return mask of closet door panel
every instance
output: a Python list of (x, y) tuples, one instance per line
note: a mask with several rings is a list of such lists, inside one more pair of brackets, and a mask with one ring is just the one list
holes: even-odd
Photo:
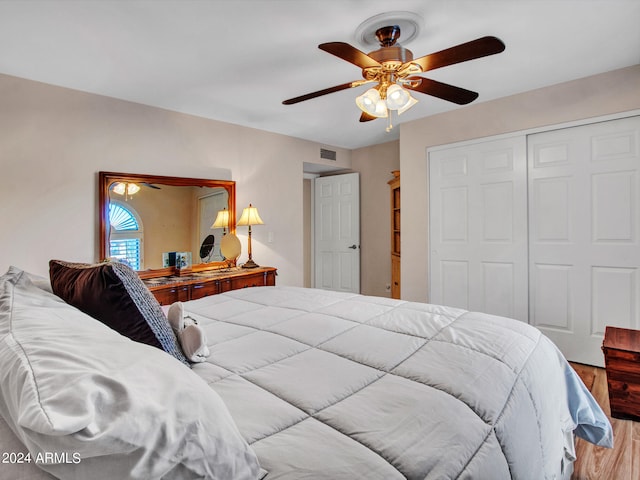
[(430, 230), (430, 302), (515, 318), (526, 321), (528, 314), (526, 153), (525, 136), (488, 141), (429, 152)]
[(539, 327), (548, 327), (561, 331), (570, 332), (573, 327), (573, 320), (572, 311), (570, 307), (571, 273), (571, 265), (549, 264), (537, 263), (531, 273), (532, 288), (531, 303), (531, 323)]
[(638, 150), (640, 135), (640, 116), (541, 133), (528, 136), (530, 245), (530, 320), (557, 344), (569, 360), (600, 366), (604, 364), (601, 348), (605, 327), (611, 325), (628, 328), (640, 328), (638, 309), (640, 290), (637, 279), (640, 262), (640, 246), (638, 242), (639, 214), (638, 201), (640, 157)]

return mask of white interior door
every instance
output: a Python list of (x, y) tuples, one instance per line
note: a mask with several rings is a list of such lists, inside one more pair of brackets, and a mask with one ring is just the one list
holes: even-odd
[(228, 206), (226, 191), (225, 193), (216, 193), (198, 198), (199, 208), (198, 226), (199, 232), (199, 240), (198, 244), (194, 246), (194, 255), (198, 255), (203, 242), (208, 235), (214, 235), (214, 246), (210, 254), (206, 257), (201, 259), (193, 258), (193, 263), (215, 261), (220, 261), (224, 258), (220, 252), (220, 244), (223, 234), (223, 229), (211, 229), (219, 211)]
[(315, 286), (319, 288), (356, 293), (360, 293), (360, 242), (359, 173), (351, 173), (342, 175), (315, 178), (314, 216)]
[(530, 207), (530, 321), (554, 341), (569, 360), (601, 366), (604, 360), (601, 349), (605, 326), (610, 325), (636, 329), (640, 327), (638, 308), (640, 293), (638, 274), (640, 263), (639, 227), (640, 221), (639, 195), (640, 191), (640, 116), (531, 135), (528, 144)]
[(494, 314), (527, 321), (528, 317), (526, 140), (523, 136), (487, 141), (429, 152), (430, 232), (430, 302)]

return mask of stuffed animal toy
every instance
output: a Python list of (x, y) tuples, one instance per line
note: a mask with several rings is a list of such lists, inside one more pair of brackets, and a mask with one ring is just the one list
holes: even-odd
[(184, 308), (182, 302), (176, 302), (171, 305), (167, 313), (168, 320), (177, 337), (182, 348), (183, 352), (189, 361), (196, 363), (204, 362), (210, 354), (207, 344), (207, 339), (204, 330), (198, 325), (196, 320), (184, 314)]

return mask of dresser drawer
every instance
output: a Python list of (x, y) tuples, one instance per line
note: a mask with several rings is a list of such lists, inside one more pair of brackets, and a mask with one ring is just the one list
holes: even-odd
[(640, 419), (640, 384), (617, 380), (608, 378), (609, 400), (612, 416), (616, 418), (623, 418)]
[(265, 281), (265, 277), (264, 273), (260, 273), (253, 275), (246, 275), (239, 277), (231, 279), (231, 288), (232, 290), (251, 287), (262, 286), (266, 285)]
[(188, 301), (190, 297), (189, 285), (181, 285), (179, 286), (172, 286), (152, 291), (153, 294), (160, 304), (161, 305), (170, 305), (178, 301)]
[(603, 348), (605, 358), (617, 363), (636, 363), (640, 365), (640, 352), (636, 352), (621, 350), (613, 348)]
[(193, 300), (220, 293), (219, 285), (219, 281), (210, 281), (206, 282), (198, 283), (191, 284), (190, 300)]
[(232, 290), (232, 282), (230, 278), (226, 278), (224, 279), (219, 281), (219, 292), (217, 293), (221, 293), (226, 292)]
[(633, 370), (626, 370), (623, 368), (613, 368), (607, 363), (606, 370), (607, 379), (618, 380), (629, 383), (632, 383), (640, 385), (640, 372)]
[(605, 366), (607, 373), (629, 375), (634, 376), (638, 378), (638, 383), (640, 383), (640, 360), (637, 361), (632, 359), (622, 358), (618, 358), (610, 355), (610, 352), (605, 352)]

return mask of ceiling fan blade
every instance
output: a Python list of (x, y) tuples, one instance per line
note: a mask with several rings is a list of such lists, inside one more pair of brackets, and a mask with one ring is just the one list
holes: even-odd
[(454, 64), (479, 58), (499, 53), (504, 51), (505, 47), (504, 43), (496, 37), (491, 36), (487, 36), (468, 42), (434, 53), (421, 57), (405, 63), (402, 67), (412, 64), (419, 64), (423, 72), (432, 70)]
[(363, 69), (371, 67), (381, 67), (381, 64), (361, 51), (347, 43), (341, 42), (330, 42), (321, 44), (317, 47), (324, 51), (332, 54)]
[(321, 96), (350, 88), (357, 87), (369, 83), (374, 82), (367, 80), (358, 80), (335, 86), (289, 99), (282, 102), (285, 105), (290, 105)]
[(478, 93), (458, 87), (447, 84), (430, 79), (421, 77), (410, 77), (406, 80), (419, 81), (421, 82), (416, 85), (406, 84), (405, 88), (432, 96), (461, 105), (467, 104), (473, 101), (478, 97)]
[(366, 122), (374, 120), (379, 118), (368, 114), (364, 112), (362, 112), (362, 113), (359, 120), (361, 122)]
[(355, 82), (350, 82), (343, 84), (321, 90), (310, 93), (300, 96), (289, 99), (282, 102), (285, 105), (290, 105), (321, 96), (350, 88), (354, 86), (353, 83)]

